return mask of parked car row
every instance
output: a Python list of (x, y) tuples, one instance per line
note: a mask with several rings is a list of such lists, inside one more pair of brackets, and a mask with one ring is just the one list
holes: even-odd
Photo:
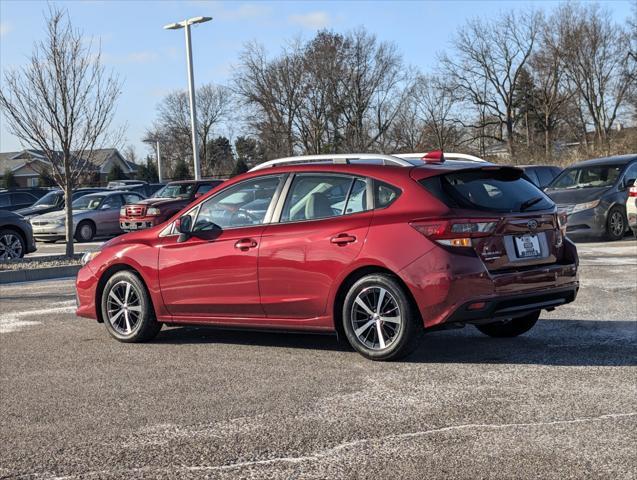
[[(554, 166), (532, 165), (521, 166), (524, 178), (542, 190), (557, 203), (558, 207), (565, 212), (568, 224), (567, 233), (573, 237), (602, 237), (612, 240), (620, 239), (631, 229), (637, 239), (637, 155), (626, 155), (580, 162), (564, 170)], [(97, 236), (116, 235), (121, 233), (151, 228), (164, 222), (223, 181), (215, 179), (205, 179), (198, 181), (179, 181), (166, 183), (151, 183), (135, 180), (110, 181), (106, 188), (81, 188), (74, 190), (72, 197), (74, 230), (76, 241), (89, 241)], [(12, 217), (0, 223), (0, 231), (5, 233), (0, 242), (0, 259), (22, 256), (34, 247), (29, 235), (35, 234), (35, 240), (54, 241), (65, 238), (64, 192), (60, 189), (21, 188), (0, 191), (0, 210), (11, 210), (31, 221), (30, 228), (24, 228), (24, 222)], [(243, 195), (252, 195), (251, 200), (244, 205), (243, 214), (257, 216), (265, 214), (269, 202), (256, 190)], [(418, 155), (409, 154), (410, 161), (420, 161)], [(461, 162), (464, 156), (447, 163)], [(6, 233), (7, 229), (14, 229), (16, 233)], [(3, 212), (3, 219), (9, 217)]]

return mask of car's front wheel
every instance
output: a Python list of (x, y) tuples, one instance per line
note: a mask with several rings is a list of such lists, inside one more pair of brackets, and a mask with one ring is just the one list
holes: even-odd
[(394, 360), (411, 353), (418, 345), (424, 330), (420, 317), (400, 283), (392, 275), (382, 274), (372, 274), (361, 278), (351, 286), (345, 298), (342, 314), (344, 331), (351, 346), (365, 357), (374, 360)]
[(26, 246), (23, 237), (15, 231), (10, 229), (0, 229), (0, 260), (6, 260), (22, 258), (26, 252)]
[(515, 337), (527, 332), (535, 325), (539, 318), (541, 311), (535, 311), (524, 316), (486, 324), (475, 325), (479, 331), (489, 336), (499, 338), (506, 338)]
[(129, 271), (120, 271), (111, 276), (106, 283), (102, 294), (101, 305), (102, 317), (109, 333), (118, 340), (124, 342), (142, 342), (154, 338), (161, 329), (161, 323), (157, 322), (150, 297), (143, 283), (137, 275)]

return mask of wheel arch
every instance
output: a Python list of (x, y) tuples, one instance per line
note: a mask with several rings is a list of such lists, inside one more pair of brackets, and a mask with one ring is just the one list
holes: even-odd
[(385, 274), (390, 275), (400, 284), (408, 298), (412, 303), (414, 309), (420, 317), (421, 315), (416, 301), (410, 289), (400, 276), (388, 268), (378, 265), (368, 265), (358, 267), (347, 275), (340, 284), (337, 290), (334, 298), (332, 315), (335, 329), (339, 338), (345, 338), (342, 314), (343, 303), (348, 292), (351, 286), (362, 277), (372, 274)]
[(146, 290), (154, 313), (156, 312), (152, 297), (149, 292), (148, 285), (139, 271), (131, 265), (122, 263), (118, 263), (109, 266), (101, 275), (98, 281), (95, 293), (95, 310), (98, 323), (103, 323), (101, 303), (105, 285), (112, 276), (117, 273), (123, 271), (128, 271), (137, 276)]

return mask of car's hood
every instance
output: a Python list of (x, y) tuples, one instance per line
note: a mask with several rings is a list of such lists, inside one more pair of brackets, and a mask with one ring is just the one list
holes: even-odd
[(545, 192), (554, 202), (560, 205), (570, 205), (590, 202), (601, 198), (611, 187), (600, 187), (596, 188), (564, 189), (546, 189)]
[(134, 203), (137, 205), (144, 205), (148, 207), (152, 206), (155, 207), (168, 206), (181, 204), (185, 205), (192, 200), (188, 198), (162, 198), (158, 197), (156, 198), (148, 198)]
[(16, 210), (16, 213), (25, 216), (41, 215), (42, 214), (54, 211), (59, 210), (59, 207), (42, 205), (43, 206), (33, 206), (20, 209)]
[[(39, 220), (45, 220), (49, 221), (64, 220), (66, 216), (66, 210), (60, 210), (58, 211), (50, 212), (42, 215), (38, 215), (37, 218)], [(72, 210), (73, 217), (77, 217), (79, 215), (90, 210)]]

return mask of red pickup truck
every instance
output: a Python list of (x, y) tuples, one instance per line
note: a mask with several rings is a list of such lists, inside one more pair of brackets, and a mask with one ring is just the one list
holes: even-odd
[(171, 182), (155, 193), (154, 197), (136, 203), (123, 206), (120, 211), (120, 228), (124, 231), (131, 231), (149, 228), (159, 224), (165, 221), (191, 202), (223, 182), (224, 180), (212, 179), (176, 181)]

